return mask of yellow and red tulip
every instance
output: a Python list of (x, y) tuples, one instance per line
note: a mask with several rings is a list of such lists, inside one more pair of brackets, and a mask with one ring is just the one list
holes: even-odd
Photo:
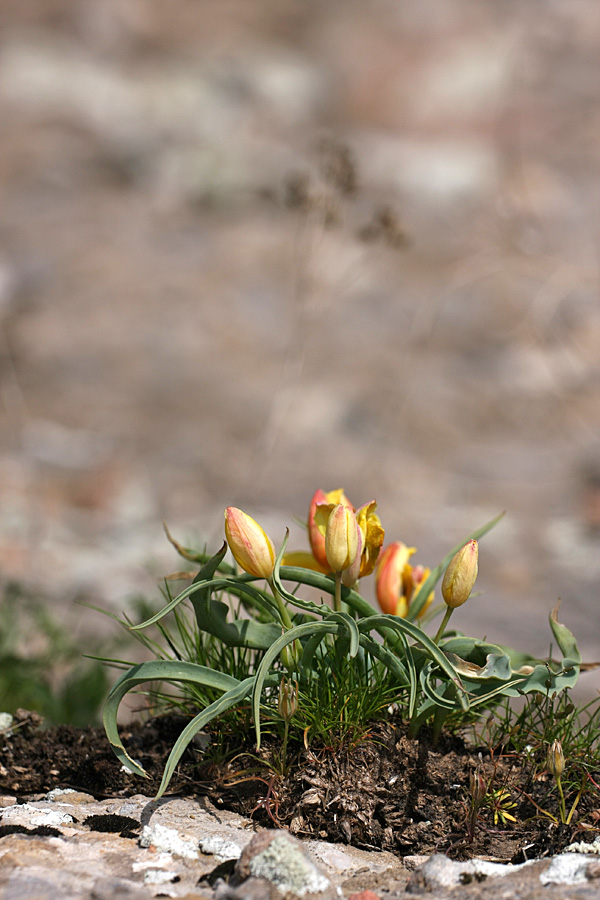
[(388, 545), (382, 552), (377, 565), (376, 580), (376, 592), (379, 605), (384, 613), (406, 617), (409, 606), (408, 588), (411, 581), (412, 568), (409, 564), (410, 557), (416, 552), (416, 548), (406, 546), (403, 542), (397, 541)]
[(337, 574), (343, 572), (353, 566), (358, 561), (358, 569), (360, 565), (360, 555), (362, 548), (362, 535), (354, 511), (342, 503), (335, 505), (328, 516), (325, 534), (325, 549), (327, 562), (331, 571)]
[(238, 508), (228, 507), (225, 512), (225, 532), (229, 547), (238, 565), (249, 574), (268, 579), (272, 576), (276, 557), (273, 543), (259, 524), (251, 517)]
[(458, 551), (449, 564), (442, 581), (442, 595), (446, 604), (450, 609), (454, 609), (465, 603), (469, 597), (477, 577), (478, 569), (478, 544), (476, 540), (471, 540)]
[(365, 577), (374, 571), (384, 539), (385, 533), (378, 515), (374, 512), (378, 506), (374, 500), (358, 508), (356, 512), (356, 518), (362, 534), (362, 547), (359, 577)]
[[(323, 571), (330, 571), (327, 560), (325, 546), (325, 536), (327, 521), (330, 513), (334, 506), (341, 504), (352, 510), (354, 508), (346, 496), (343, 489), (336, 489), (328, 492), (318, 489), (313, 496), (309, 507), (308, 524), (308, 533), (312, 554)], [(324, 506), (327, 511), (319, 508)]]

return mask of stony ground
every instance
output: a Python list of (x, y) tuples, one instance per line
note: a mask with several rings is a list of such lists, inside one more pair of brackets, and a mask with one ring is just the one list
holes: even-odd
[(133, 591), (154, 591), (155, 576), (178, 565), (163, 539), (161, 518), (179, 535), (220, 543), (223, 507), (236, 504), (259, 516), (277, 541), (293, 517), (303, 517), (314, 488), (343, 486), (358, 503), (377, 496), (388, 534), (420, 547), (418, 562), (433, 563), (469, 530), (506, 508), (507, 518), (481, 549), (481, 597), (455, 617), (458, 625), (500, 641), (523, 643), (541, 656), (547, 649), (546, 613), (562, 595), (564, 620), (581, 636), (585, 658), (598, 658), (597, 593), (600, 525), (598, 231), (599, 24), (595, 0), (556, 4), (437, 0), (411, 5), (353, 0), (296, 4), (225, 2), (23, 0), (0, 4), (0, 566), (3, 576), (43, 587), (70, 629), (91, 627), (70, 601), (78, 595), (120, 608)]
[[(560, 825), (549, 817), (558, 815), (556, 789), (550, 777), (537, 778), (524, 756), (500, 751), (493, 756), (483, 748), (466, 746), (459, 738), (444, 737), (434, 746), (426, 730), (416, 741), (407, 739), (404, 727), (389, 722), (375, 726), (362, 742), (329, 747), (313, 742), (309, 748), (290, 746), (286, 771), (281, 768), (279, 743), (266, 741), (258, 756), (252, 741), (231, 735), (212, 742), (209, 734), (202, 734), (203, 751), (194, 745), (185, 753), (165, 796), (187, 798), (192, 802), (210, 801), (216, 809), (247, 816), (255, 827), (281, 828), (304, 839), (321, 839), (365, 850), (391, 851), (399, 858), (443, 853), (454, 859), (489, 858), (514, 864), (552, 856), (579, 839), (591, 844), (597, 834), (597, 793), (586, 790), (569, 825)], [(151, 719), (142, 726), (122, 729), (122, 739), (129, 755), (143, 766), (148, 780), (132, 775), (118, 762), (102, 730), (62, 726), (41, 730), (39, 718), (22, 710), (11, 731), (2, 737), (0, 790), (23, 801), (56, 790), (79, 790), (98, 799), (122, 799), (140, 791), (158, 793), (167, 756), (187, 720), (173, 717)], [(479, 776), (485, 786), (486, 802), (474, 806), (473, 780)], [(589, 776), (597, 782), (598, 773), (591, 771)], [(568, 809), (575, 796), (568, 793)]]

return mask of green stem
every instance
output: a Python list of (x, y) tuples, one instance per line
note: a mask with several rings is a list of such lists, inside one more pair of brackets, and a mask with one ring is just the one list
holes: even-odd
[(334, 612), (341, 612), (342, 608), (341, 593), (342, 577), (341, 572), (335, 574), (335, 583), (334, 606)]
[[(565, 799), (560, 776), (556, 776), (556, 781), (559, 793), (560, 799), (559, 803), (561, 823), (563, 824), (567, 824), (566, 815)], [(573, 810), (572, 809), (569, 818), (569, 820), (572, 814)]]
[(443, 619), (437, 632), (433, 640), (436, 645), (438, 644), (445, 630), (451, 616), (453, 612), (453, 608), (448, 606), (444, 615)]
[(287, 753), (287, 749), (289, 730), (289, 720), (286, 716), (284, 719), (284, 733), (282, 747), (281, 758), (282, 774), (285, 775), (286, 771)]
[[(301, 657), (302, 653), (302, 648), (300, 642), (296, 640), (281, 651), (281, 659), (283, 663), (290, 672), (294, 669)], [(289, 631), (293, 625), (289, 612), (283, 600), (272, 579), (269, 579), (268, 582), (270, 586), (279, 611), (282, 625), (285, 631)]]
[(582, 796), (585, 785), (585, 778), (581, 785), (574, 802), (566, 819), (566, 824), (569, 825), (576, 808)]
[(269, 579), (268, 582), (271, 589), (278, 608), (281, 620), (285, 630), (290, 630), (293, 626), (289, 612), (283, 600), (272, 579)]

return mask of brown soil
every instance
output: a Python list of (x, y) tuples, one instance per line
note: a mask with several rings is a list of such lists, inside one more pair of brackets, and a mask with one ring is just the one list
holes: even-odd
[[(249, 744), (234, 756), (188, 749), (170, 784), (169, 794), (207, 795), (216, 806), (253, 817), (258, 824), (283, 826), (298, 835), (349, 843), (362, 848), (391, 850), (405, 855), (443, 851), (455, 857), (485, 856), (516, 862), (556, 853), (576, 837), (593, 836), (595, 831), (577, 824), (594, 809), (593, 796), (584, 794), (571, 826), (559, 826), (535, 810), (537, 806), (556, 813), (553, 784), (533, 779), (529, 771), (509, 757), (496, 758), (467, 747), (459, 738), (444, 736), (434, 748), (426, 734), (415, 741), (408, 740), (401, 727), (386, 724), (375, 726), (369, 737), (357, 745), (338, 748), (291, 748), (288, 776), (277, 774), (277, 748), (265, 746), (257, 758)], [(178, 717), (159, 718), (126, 729), (122, 736), (130, 755), (141, 762), (150, 776), (147, 782), (125, 772), (113, 754), (102, 730), (59, 726), (43, 730), (37, 715), (21, 713), (20, 725), (11, 736), (4, 736), (0, 761), (0, 789), (24, 799), (57, 787), (82, 789), (98, 798), (157, 792), (166, 757), (184, 722)], [(485, 805), (479, 810), (471, 840), (468, 825), (470, 775), (478, 766), (489, 785), (488, 794), (505, 788), (509, 793), (515, 822), (494, 822), (493, 810)]]

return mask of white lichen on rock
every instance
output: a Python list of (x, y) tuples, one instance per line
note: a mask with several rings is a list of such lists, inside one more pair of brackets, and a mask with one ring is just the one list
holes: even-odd
[(254, 856), (250, 862), (250, 871), (252, 876), (265, 879), (271, 882), (283, 893), (290, 892), (302, 896), (311, 893), (320, 893), (326, 891), (330, 886), (329, 879), (319, 872), (317, 868), (304, 853), (300, 845), (297, 846), (284, 835), (277, 835), (263, 851)]
[(140, 843), (142, 847), (154, 846), (157, 850), (169, 853), (189, 859), (198, 859), (198, 853), (196, 845), (193, 841), (183, 839), (176, 830), (157, 824), (144, 826), (140, 839)]

